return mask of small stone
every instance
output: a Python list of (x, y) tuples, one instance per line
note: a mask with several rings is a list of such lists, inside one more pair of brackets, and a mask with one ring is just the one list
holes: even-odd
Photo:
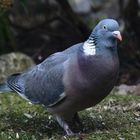
[(119, 137), (119, 140), (125, 140), (125, 138), (121, 137)]
[(20, 134), (16, 133), (16, 138), (19, 139), (19, 135)]
[(14, 73), (18, 73), (23, 71), (35, 65), (34, 61), (28, 56), (22, 53), (8, 53), (10, 54), (5, 54), (0, 56), (0, 83), (1, 83), (10, 75)]
[(26, 113), (24, 113), (24, 117), (25, 116), (30, 119), (33, 118), (30, 114)]

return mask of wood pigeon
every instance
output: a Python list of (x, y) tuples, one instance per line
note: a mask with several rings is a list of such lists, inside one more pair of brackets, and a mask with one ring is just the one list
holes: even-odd
[(108, 95), (114, 86), (118, 75), (119, 69), (119, 64), (117, 50), (117, 40), (123, 40), (119, 31), (119, 26), (117, 21), (113, 19), (104, 19), (99, 22), (93, 30), (90, 36), (85, 42), (74, 45), (65, 50), (61, 52), (54, 53), (41, 63), (35, 66), (20, 74), (14, 74), (8, 77), (4, 83), (0, 85), (0, 92), (15, 92), (22, 97), (31, 102), (43, 105), (55, 116), (59, 124), (65, 131), (69, 135), (73, 135), (74, 131), (70, 126), (70, 122), (74, 121), (75, 124), (80, 124), (78, 113), (80, 111), (95, 105), (98, 103)]

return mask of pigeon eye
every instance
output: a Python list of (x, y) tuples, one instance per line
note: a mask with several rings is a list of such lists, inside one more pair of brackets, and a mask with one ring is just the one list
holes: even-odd
[(104, 24), (103, 29), (107, 30), (107, 28)]

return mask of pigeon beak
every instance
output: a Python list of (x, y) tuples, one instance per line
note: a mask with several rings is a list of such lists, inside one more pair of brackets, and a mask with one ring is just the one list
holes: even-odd
[(118, 39), (120, 41), (122, 41), (122, 37), (120, 31), (113, 31), (112, 33), (114, 37)]

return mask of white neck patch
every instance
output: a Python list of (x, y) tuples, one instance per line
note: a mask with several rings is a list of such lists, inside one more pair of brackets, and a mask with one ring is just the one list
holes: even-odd
[(84, 54), (87, 56), (92, 55), (96, 55), (96, 48), (95, 44), (93, 40), (86, 40), (88, 41), (84, 42), (83, 49)]

